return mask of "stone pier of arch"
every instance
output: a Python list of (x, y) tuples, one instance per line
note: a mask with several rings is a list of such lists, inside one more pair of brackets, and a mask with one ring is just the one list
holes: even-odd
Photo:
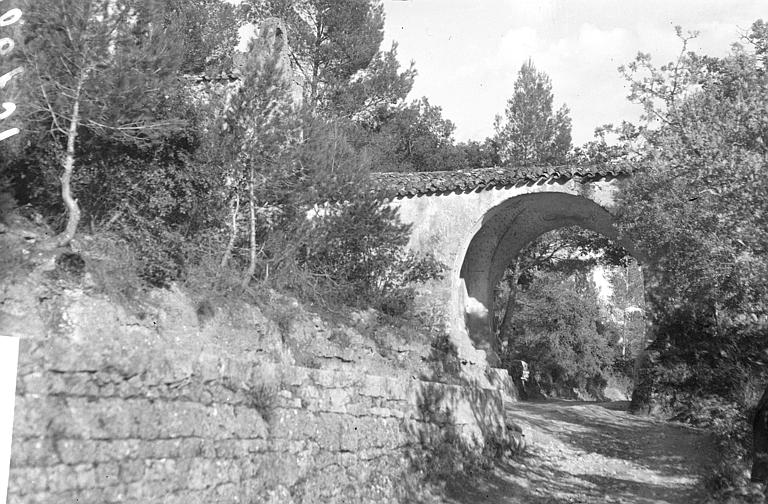
[(382, 174), (383, 182), (392, 188), (390, 203), (398, 208), (401, 220), (411, 225), (410, 250), (433, 253), (447, 268), (443, 278), (421, 286), (417, 299), (418, 309), (429, 314), (436, 323), (442, 323), (457, 349), (464, 373), (480, 383), (485, 382), (497, 364), (492, 324), (493, 312), (493, 290), (509, 264), (523, 247), (544, 233), (563, 227), (577, 225), (613, 238), (618, 237), (612, 215), (616, 194), (628, 173), (566, 173), (536, 172), (532, 175), (496, 168), (432, 174)]

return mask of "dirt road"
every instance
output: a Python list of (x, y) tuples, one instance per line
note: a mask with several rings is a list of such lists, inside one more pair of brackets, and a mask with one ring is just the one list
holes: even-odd
[(590, 403), (571, 401), (551, 401), (532, 403), (521, 402), (507, 405), (507, 414), (523, 428), (529, 447), (526, 453), (507, 463), (500, 464), (492, 473), (468, 476), (449, 485), (450, 503), (558, 504), (562, 503), (693, 504), (701, 498), (701, 484), (697, 481), (707, 465), (715, 460), (711, 439), (701, 431), (682, 426), (630, 415), (625, 410), (628, 403)]

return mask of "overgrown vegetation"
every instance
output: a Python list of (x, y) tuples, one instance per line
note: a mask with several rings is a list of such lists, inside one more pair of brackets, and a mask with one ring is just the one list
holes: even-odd
[(279, 404), (277, 395), (278, 391), (275, 385), (259, 384), (255, 384), (244, 389), (247, 406), (257, 410), (265, 422), (270, 423), (274, 414), (274, 410)]
[(768, 335), (766, 295), (768, 287), (766, 204), (762, 181), (768, 158), (765, 135), (768, 97), (767, 55), (768, 33), (765, 23), (758, 21), (730, 54), (720, 59), (688, 52), (685, 45), (692, 36), (678, 31), (684, 45), (678, 60), (657, 68), (646, 54), (622, 69), (631, 86), (631, 99), (644, 107), (645, 115), (640, 126), (623, 125), (626, 153), (621, 162), (643, 170), (622, 193), (620, 222), (624, 234), (652, 259), (645, 276), (655, 339), (635, 400), (636, 406), (652, 401), (677, 417), (714, 426), (723, 442), (724, 459), (713, 487), (727, 500), (729, 492), (742, 492), (750, 452), (749, 413), (768, 381)]
[[(520, 359), (529, 366), (530, 374), (521, 391), (523, 397), (557, 396), (566, 398), (581, 397), (603, 398), (603, 392), (609, 382), (625, 382), (632, 379), (632, 369), (626, 365), (642, 350), (644, 341), (642, 324), (632, 324), (631, 313), (643, 311), (642, 284), (637, 267), (624, 250), (600, 235), (580, 228), (565, 228), (544, 235), (527, 246), (507, 270), (496, 291), (495, 324), (505, 366), (516, 377)], [(593, 275), (600, 272), (603, 283), (609, 281), (613, 290), (609, 298), (600, 300)], [(613, 277), (624, 279), (624, 289)]]
[[(643, 343), (642, 330), (632, 326), (626, 315), (629, 309), (643, 314), (642, 281), (637, 271), (630, 280), (630, 271), (638, 270), (625, 250), (606, 237), (582, 228), (571, 227), (552, 231), (531, 242), (513, 259), (496, 288), (494, 325), (504, 364), (516, 378), (522, 360), (530, 369), (530, 378), (520, 382), (522, 397), (548, 396), (601, 398), (608, 382), (626, 383), (632, 377), (622, 362), (630, 360), (639, 352)], [(558, 165), (573, 160), (590, 163), (604, 162), (619, 154), (620, 150), (608, 148), (604, 138), (574, 152), (571, 143), (571, 122), (566, 105), (554, 111), (551, 80), (529, 60), (521, 68), (503, 117), (498, 115), (495, 122), (496, 133), (491, 142), (500, 163), (507, 166)], [(599, 302), (592, 275), (599, 270), (612, 273), (606, 278), (613, 290), (611, 299)], [(596, 152), (607, 154), (602, 159)]]
[[(143, 285), (164, 287), (176, 282), (210, 296), (255, 299), (250, 283), (286, 291), (312, 302), (375, 307), (389, 314), (402, 315), (410, 309), (413, 293), (411, 283), (439, 276), (443, 267), (430, 257), (417, 257), (404, 251), (409, 228), (399, 222), (396, 212), (373, 198), (368, 177), (373, 161), (359, 135), (373, 117), (390, 117), (402, 108), (415, 71), (400, 72), (393, 52), (379, 52), (383, 22), (380, 5), (368, 0), (352, 0), (349, 6), (365, 23), (356, 25), (344, 9), (317, 10), (318, 19), (284, 15), (295, 44), (290, 49), (320, 69), (318, 80), (303, 82), (304, 105), (297, 103), (284, 48), (264, 34), (253, 42), (240, 71), (240, 83), (229, 85), (179, 76), (184, 72), (212, 75), (231, 70), (237, 29), (246, 19), (258, 22), (287, 12), (288, 3), (271, 2), (254, 9), (247, 2), (240, 8), (198, 0), (163, 3), (128, 0), (115, 4), (102, 0), (75, 5), (57, 0), (25, 3), (24, 37), (30, 42), (12, 55), (30, 74), (29, 84), (22, 89), (24, 131), (15, 141), (1, 144), (4, 194), (10, 193), (18, 205), (36, 209), (58, 234), (47, 246), (73, 245), (78, 249), (99, 248), (99, 262), (126, 261), (105, 269), (104, 287), (120, 297), (135, 287), (109, 286), (134, 269)], [(354, 28), (356, 34), (336, 41), (345, 47), (312, 52), (310, 22)], [(381, 99), (371, 99), (370, 86), (376, 84)], [(110, 248), (115, 257), (104, 257)]]
[[(708, 483), (718, 497), (745, 496), (753, 408), (768, 379), (768, 201), (763, 188), (768, 149), (768, 26), (759, 20), (727, 57), (716, 58), (687, 52), (685, 44), (678, 60), (658, 68), (643, 54), (622, 70), (631, 87), (631, 99), (645, 108), (641, 124), (618, 127), (620, 145), (608, 145), (604, 126), (595, 141), (573, 151), (567, 107), (554, 111), (550, 80), (529, 62), (522, 67), (512, 97), (492, 139), (455, 145), (453, 124), (426, 98), (407, 104), (416, 69), (399, 69), (395, 46), (381, 51), (384, 18), (381, 3), (373, 0), (244, 1), (239, 8), (216, 0), (88, 0), (30, 0), (21, 2), (24, 13), (19, 45), (2, 64), (25, 66), (25, 77), (12, 82), (22, 134), (0, 144), (0, 210), (4, 221), (13, 210), (37, 216), (56, 236), (36, 236), (37, 246), (61, 251), (55, 272), (60, 281), (76, 281), (83, 270), (81, 252), (97, 286), (113, 298), (138, 305), (142, 289), (180, 284), (196, 294), (201, 320), (215, 315), (210, 299), (223, 298), (258, 303), (270, 287), (318, 304), (373, 307), (394, 318), (410, 312), (414, 295), (413, 284), (439, 276), (444, 268), (433, 258), (406, 253), (408, 228), (370, 192), (369, 174), (376, 170), (434, 170), (495, 165), (559, 164), (568, 161), (624, 164), (636, 173), (620, 196), (622, 235), (649, 259), (644, 278), (653, 343), (646, 355), (634, 402), (638, 410), (657, 405), (671, 417), (713, 428), (720, 440), (724, 460)], [(499, 290), (496, 327), (506, 362), (521, 359), (532, 363), (534, 377), (544, 391), (564, 393), (575, 388), (598, 393), (613, 375), (629, 375), (630, 360), (643, 349), (643, 338), (626, 332), (629, 323), (607, 323), (586, 272), (600, 263), (626, 268), (626, 299), (613, 301), (625, 312), (636, 304), (623, 251), (601, 238), (566, 230), (532, 243), (507, 271)], [(264, 35), (252, 44), (235, 85), (209, 79), (232, 72), (237, 30), (244, 21), (262, 22), (276, 16), (284, 21), (290, 46)], [(439, 373), (454, 374), (459, 365), (454, 348), (439, 335), (432, 346)], [(25, 265), (25, 258), (12, 250), (0, 250), (0, 275)], [(457, 458), (456, 438), (449, 434), (436, 447)], [(268, 410), (269, 391), (254, 389), (254, 406)], [(290, 313), (277, 310), (276, 321), (288, 333)], [(291, 60), (303, 78), (292, 79)]]
[[(758, 20), (728, 56), (717, 58), (688, 52), (687, 43), (694, 35), (677, 31), (684, 45), (678, 59), (660, 67), (653, 66), (649, 55), (640, 53), (636, 60), (621, 69), (631, 88), (630, 99), (645, 109), (640, 124), (598, 128), (596, 140), (572, 152), (571, 159), (582, 162), (609, 162), (624, 166), (635, 174), (619, 196), (621, 234), (645, 260), (644, 276), (651, 345), (643, 357), (632, 405), (638, 411), (660, 411), (673, 418), (708, 426), (720, 439), (723, 458), (710, 483), (716, 501), (751, 499), (746, 483), (750, 463), (768, 449), (765, 445), (751, 447), (752, 418), (758, 413), (754, 439), (763, 439), (765, 411), (752, 412), (768, 380), (768, 312), (765, 301), (768, 287), (766, 204), (762, 180), (768, 161), (765, 111), (768, 100), (768, 28)], [(516, 311), (498, 310), (505, 314), (497, 323), (503, 337), (517, 329), (523, 338), (510, 342), (513, 358), (524, 355), (546, 362), (552, 376), (578, 376), (576, 369), (552, 364), (580, 362), (592, 373), (601, 368), (585, 349), (596, 348), (590, 314), (584, 314), (586, 303), (576, 304), (565, 290), (548, 290), (545, 283), (530, 282), (533, 299), (529, 312), (516, 298), (528, 288), (514, 264), (502, 289), (506, 304), (520, 308)], [(763, 465), (756, 464), (751, 474), (762, 484)], [(605, 136), (611, 131), (621, 139), (617, 145), (609, 145)], [(522, 329), (514, 328), (511, 321), (517, 318)]]

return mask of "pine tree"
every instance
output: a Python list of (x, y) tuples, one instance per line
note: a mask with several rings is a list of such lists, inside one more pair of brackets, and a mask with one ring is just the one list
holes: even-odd
[(68, 217), (66, 229), (52, 241), (52, 245), (66, 246), (75, 235), (80, 218), (80, 209), (71, 184), (83, 143), (98, 139), (135, 145), (150, 144), (181, 125), (165, 105), (171, 89), (178, 85), (175, 75), (180, 55), (172, 41), (179, 38), (171, 35), (175, 26), (162, 26), (162, 4), (150, 0), (41, 0), (30, 2), (25, 6), (25, 43), (20, 53), (28, 84), (27, 130), (45, 132), (52, 141), (61, 165), (61, 194), (66, 206)]
[(238, 220), (242, 198), (247, 203), (249, 248), (248, 268), (242, 280), (243, 289), (248, 285), (256, 270), (258, 258), (258, 240), (257, 233), (262, 227), (270, 228), (271, 211), (284, 202), (291, 192), (292, 185), (288, 180), (292, 175), (290, 163), (286, 162), (285, 155), (297, 142), (300, 135), (289, 83), (280, 64), (279, 48), (275, 51), (268, 47), (260, 40), (254, 44), (243, 71), (244, 80), (230, 102), (220, 125), (219, 144), (220, 157), (232, 181), (232, 204), (231, 237), (221, 263), (222, 267), (226, 266), (238, 234)]
[(565, 163), (567, 155), (571, 147), (571, 122), (568, 108), (564, 105), (553, 113), (553, 100), (551, 80), (545, 73), (537, 71), (530, 60), (521, 67), (514, 88), (514, 95), (508, 100), (504, 118), (497, 116), (494, 125), (496, 133), (494, 140), (498, 145), (500, 161), (505, 166), (553, 165)]
[(164, 5), (164, 25), (169, 26), (178, 26), (181, 39), (179, 43), (183, 48), (183, 57), (179, 71), (184, 74), (198, 74), (204, 72), (214, 73), (224, 70), (228, 70), (232, 63), (232, 57), (238, 44), (238, 30), (240, 21), (235, 7), (219, 0), (165, 0)]
[(370, 121), (378, 111), (400, 104), (411, 89), (416, 72), (412, 66), (401, 73), (396, 56), (396, 43), (387, 51), (379, 51), (383, 38), (384, 16), (380, 0), (247, 0), (242, 4), (246, 19), (257, 23), (270, 16), (280, 17), (286, 23), (292, 62), (303, 80), (305, 104), (317, 113), (328, 116), (351, 118), (361, 121)]

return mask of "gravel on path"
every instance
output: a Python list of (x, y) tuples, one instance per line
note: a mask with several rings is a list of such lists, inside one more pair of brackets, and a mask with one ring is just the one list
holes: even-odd
[(705, 431), (678, 424), (632, 415), (626, 412), (627, 402), (595, 403), (576, 401), (509, 402), (507, 416), (522, 427), (528, 446), (526, 453), (498, 464), (493, 471), (474, 475), (468, 474), (447, 485), (451, 503), (531, 504), (590, 504), (594, 503), (637, 504), (693, 504), (705, 497), (700, 479), (716, 458), (711, 437)]

